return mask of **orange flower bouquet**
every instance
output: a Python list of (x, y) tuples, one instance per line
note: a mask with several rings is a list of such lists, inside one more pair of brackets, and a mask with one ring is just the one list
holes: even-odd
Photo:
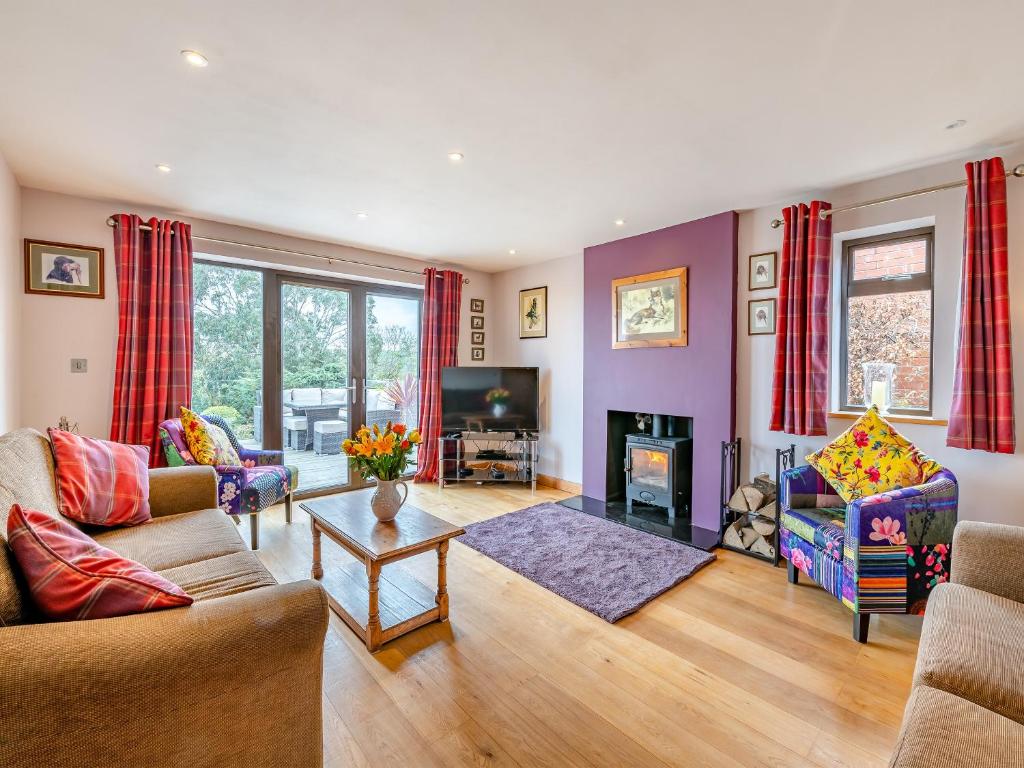
[(400, 480), (409, 464), (409, 457), (414, 447), (422, 442), (422, 437), (417, 429), (408, 430), (405, 424), (397, 423), (393, 424), (389, 421), (383, 430), (376, 424), (371, 428), (364, 425), (357, 432), (354, 439), (346, 439), (341, 446), (349, 457), (351, 466), (359, 471), (364, 479), (375, 478), (386, 481)]

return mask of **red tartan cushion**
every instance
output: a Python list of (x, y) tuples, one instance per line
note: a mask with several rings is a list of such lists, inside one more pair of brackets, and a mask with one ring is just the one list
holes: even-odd
[(122, 557), (102, 546), (65, 521), (38, 511), (24, 510), (17, 503), (10, 511), (7, 528), (8, 543), (22, 571), (36, 605), (46, 617), (56, 620), (97, 619), (189, 605), (194, 600), (177, 586), (137, 562)]
[(103, 526), (130, 526), (150, 521), (148, 465), (149, 449), (142, 446), (127, 445), (82, 436), (51, 428), (49, 434), (56, 463), (57, 490), (61, 513), (67, 517), (82, 523)]

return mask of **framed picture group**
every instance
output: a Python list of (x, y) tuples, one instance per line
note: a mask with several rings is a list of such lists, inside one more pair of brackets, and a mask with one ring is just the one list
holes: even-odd
[[(768, 252), (750, 255), (748, 266), (748, 290), (752, 292), (776, 288), (778, 283), (777, 278), (777, 252)], [(776, 333), (776, 315), (777, 303), (776, 298), (748, 299), (748, 335), (770, 335)]]

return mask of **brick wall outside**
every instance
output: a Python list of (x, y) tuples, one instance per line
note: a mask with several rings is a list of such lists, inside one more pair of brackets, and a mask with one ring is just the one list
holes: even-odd
[(901, 243), (857, 248), (853, 250), (855, 280), (879, 278), (884, 276), (923, 272), (926, 267), (926, 240), (918, 240)]

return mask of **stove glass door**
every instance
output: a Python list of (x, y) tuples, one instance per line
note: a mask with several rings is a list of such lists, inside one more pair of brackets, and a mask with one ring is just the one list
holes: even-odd
[(630, 446), (631, 480), (633, 484), (646, 486), (652, 488), (667, 491), (669, 490), (669, 457), (667, 452), (662, 450), (653, 450), (634, 446)]

